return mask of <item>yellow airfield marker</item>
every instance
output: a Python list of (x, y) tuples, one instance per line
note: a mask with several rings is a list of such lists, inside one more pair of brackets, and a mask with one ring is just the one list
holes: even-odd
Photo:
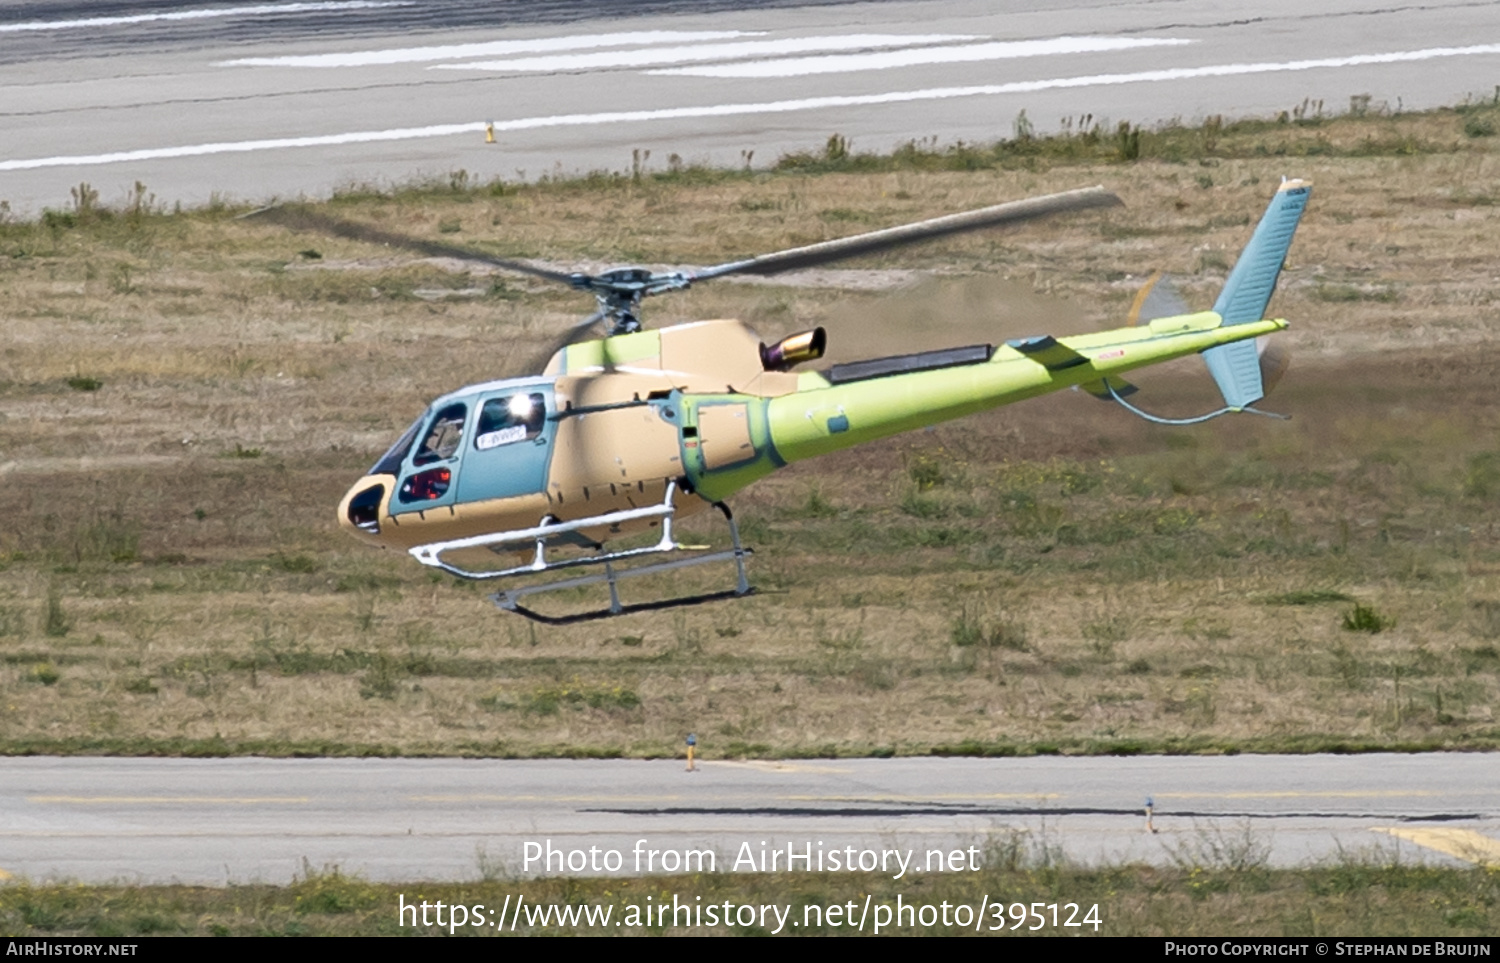
[(1447, 827), (1374, 827), (1371, 831), (1384, 833), (1480, 866), (1500, 866), (1500, 841), (1472, 830)]

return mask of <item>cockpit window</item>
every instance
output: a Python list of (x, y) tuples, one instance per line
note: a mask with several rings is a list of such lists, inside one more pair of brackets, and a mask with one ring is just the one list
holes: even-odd
[(373, 475), (382, 474), (398, 474), (404, 461), (414, 442), (424, 419), (418, 418), (400, 437), (397, 441), (377, 462), (367, 474)]
[(452, 457), (460, 448), (467, 411), (466, 405), (460, 403), (447, 406), (439, 411), (433, 419), (413, 460), (413, 466), (420, 466)]
[(507, 444), (534, 439), (542, 433), (545, 417), (545, 400), (541, 393), (522, 393), (506, 397), (490, 399), (485, 402), (479, 415), (474, 445), (477, 450), (486, 450)]

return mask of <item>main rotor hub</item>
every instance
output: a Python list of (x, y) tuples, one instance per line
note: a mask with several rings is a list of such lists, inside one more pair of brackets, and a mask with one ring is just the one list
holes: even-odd
[(574, 287), (590, 291), (595, 294), (599, 307), (599, 314), (609, 322), (611, 336), (639, 331), (642, 326), (638, 316), (641, 298), (689, 287), (692, 280), (681, 273), (659, 274), (648, 269), (637, 267), (624, 267), (593, 276), (578, 274), (571, 275), (570, 281)]

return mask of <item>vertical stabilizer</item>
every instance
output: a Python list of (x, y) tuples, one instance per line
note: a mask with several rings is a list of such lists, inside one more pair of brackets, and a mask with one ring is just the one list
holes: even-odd
[[(1226, 327), (1262, 320), (1310, 192), (1310, 184), (1299, 180), (1289, 180), (1282, 183), (1228, 279), (1214, 307)], [(1247, 340), (1203, 351), (1204, 358), (1229, 407), (1242, 408), (1262, 399), (1265, 392), (1255, 340)]]

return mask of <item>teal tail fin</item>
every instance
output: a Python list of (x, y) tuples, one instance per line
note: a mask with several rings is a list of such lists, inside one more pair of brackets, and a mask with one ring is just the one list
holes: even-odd
[[(1300, 180), (1290, 180), (1282, 183), (1230, 275), (1214, 307), (1226, 327), (1262, 320), (1295, 232), (1310, 194), (1310, 185)], [(1204, 359), (1228, 406), (1235, 409), (1244, 408), (1263, 398), (1265, 391), (1256, 342), (1252, 339), (1213, 348), (1203, 352)]]

